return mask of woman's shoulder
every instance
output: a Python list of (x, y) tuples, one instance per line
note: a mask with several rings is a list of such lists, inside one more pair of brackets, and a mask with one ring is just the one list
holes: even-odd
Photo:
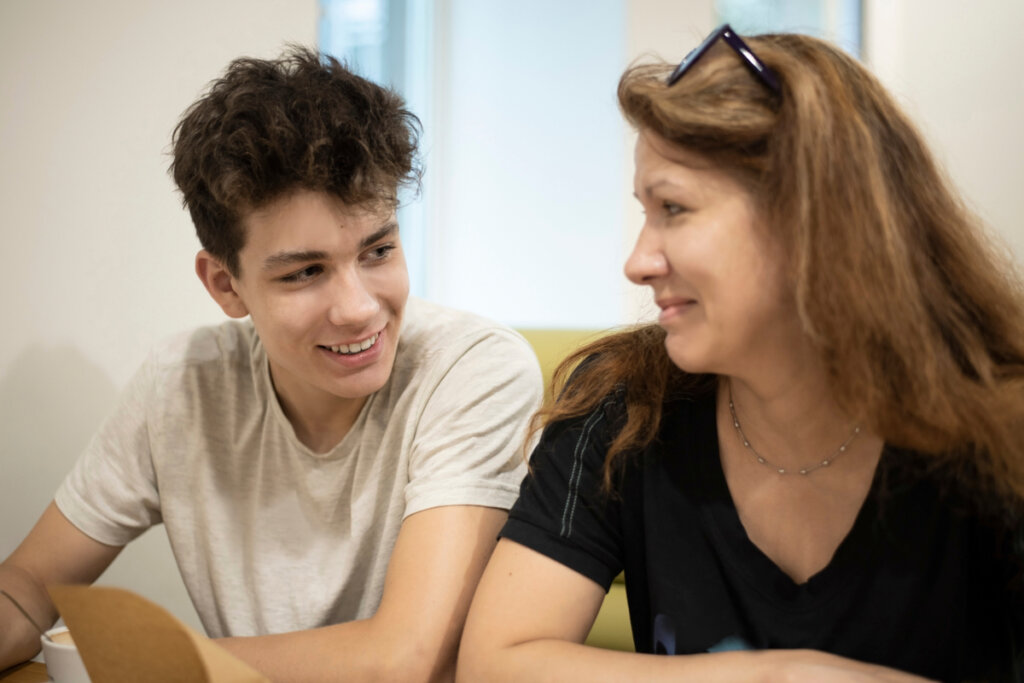
[[(662, 451), (665, 444), (688, 439), (714, 428), (715, 390), (715, 377), (711, 375), (682, 375), (677, 382), (670, 382), (660, 397), (651, 397), (645, 387), (639, 392), (626, 381), (616, 384), (599, 396), (591, 395), (576, 411), (559, 414), (557, 401), (555, 411), (546, 422), (543, 439), (549, 443), (559, 442), (561, 448), (579, 452), (590, 451), (592, 461), (604, 463), (609, 451), (622, 451), (627, 460), (638, 460), (637, 456), (657, 445), (656, 451)], [(582, 362), (565, 386), (571, 392), (578, 374), (587, 372), (587, 359)]]

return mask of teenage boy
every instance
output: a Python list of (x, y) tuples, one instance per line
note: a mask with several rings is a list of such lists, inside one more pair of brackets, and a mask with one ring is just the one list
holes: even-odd
[[(184, 115), (175, 132), (172, 171), (203, 245), (194, 265), (201, 282), (230, 318), (245, 319), (191, 332), (157, 349), (130, 383), (118, 407), (87, 448), (32, 531), (0, 568), (0, 585), (44, 624), (57, 617), (44, 589), (50, 583), (92, 583), (130, 540), (154, 524), (164, 523), (187, 590), (209, 635), (274, 679), (451, 680), (458, 640), (473, 590), (523, 476), (522, 445), (529, 417), (540, 399), (540, 372), (526, 341), (508, 329), (474, 316), (408, 298), (408, 279), (395, 214), (398, 187), (418, 180), (415, 157), (418, 123), (397, 95), (353, 74), (331, 59), (297, 47), (276, 61), (238, 59)], [(7, 601), (0, 601), (0, 669), (35, 654), (39, 637)]]

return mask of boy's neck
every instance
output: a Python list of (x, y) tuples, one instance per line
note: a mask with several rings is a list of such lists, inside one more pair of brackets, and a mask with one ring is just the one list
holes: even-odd
[(274, 376), (274, 364), (270, 363), (271, 384), (283, 411), (292, 426), (299, 441), (318, 454), (327, 453), (339, 444), (355, 423), (368, 397), (352, 398), (344, 398), (326, 394), (320, 391), (308, 392), (295, 391), (293, 387), (280, 387)]
[(287, 401), (279, 396), (282, 407), (293, 427), (298, 439), (315, 453), (321, 454), (328, 452), (338, 445), (354, 425), (367, 398), (351, 399), (339, 399), (331, 405), (331, 409), (323, 405), (324, 410), (320, 410), (318, 415), (312, 415), (310, 410), (300, 411), (289, 406)]

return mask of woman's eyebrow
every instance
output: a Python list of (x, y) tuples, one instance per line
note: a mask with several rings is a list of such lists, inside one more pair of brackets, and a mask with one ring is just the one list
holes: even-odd
[[(649, 183), (642, 188), (643, 195), (648, 197), (654, 194), (655, 190), (665, 187), (677, 188), (678, 189), (683, 187), (683, 185), (668, 178), (660, 178)], [(641, 197), (634, 192), (633, 194), (638, 200)]]

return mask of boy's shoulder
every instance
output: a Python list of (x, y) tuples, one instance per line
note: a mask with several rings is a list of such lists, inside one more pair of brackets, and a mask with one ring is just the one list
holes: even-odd
[(177, 333), (158, 342), (152, 350), (147, 361), (151, 371), (160, 374), (191, 372), (211, 373), (230, 372), (250, 369), (259, 350), (258, 338), (250, 319), (240, 320), (231, 320), (215, 325), (199, 327)]
[(524, 338), (511, 328), (506, 325), (479, 315), (445, 306), (414, 297), (410, 297), (404, 314), (400, 339), (400, 346), (434, 348), (456, 345), (471, 345), (480, 339), (496, 336), (508, 339), (515, 344), (528, 345)]
[(404, 315), (394, 370), (400, 376), (430, 370), (443, 374), (449, 368), (466, 360), (467, 354), (473, 357), (472, 363), (483, 372), (491, 372), (497, 365), (508, 371), (531, 371), (538, 363), (529, 344), (524, 337), (508, 326), (476, 314), (451, 308), (410, 296)]

